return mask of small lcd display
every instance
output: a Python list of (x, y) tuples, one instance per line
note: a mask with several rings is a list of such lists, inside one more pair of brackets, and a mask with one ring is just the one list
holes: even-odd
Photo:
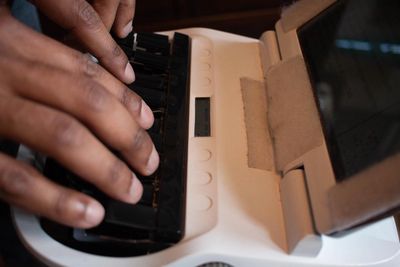
[(210, 98), (206, 98), (202, 97), (203, 98), (196, 98), (195, 101), (195, 134), (194, 132), (195, 137), (207, 137), (211, 136), (210, 109)]
[(298, 30), (298, 34), (302, 50), (309, 72), (318, 104), (327, 142), (328, 148), (337, 180), (343, 180), (396, 153), (400, 153), (400, 29), (400, 0), (344, 0), (338, 2)]

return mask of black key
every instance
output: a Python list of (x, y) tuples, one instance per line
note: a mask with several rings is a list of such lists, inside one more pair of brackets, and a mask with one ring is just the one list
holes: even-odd
[(166, 72), (169, 64), (169, 59), (167, 56), (159, 55), (151, 53), (145, 51), (141, 51), (137, 50), (134, 55), (133, 60), (135, 63), (139, 63), (142, 64), (146, 67), (156, 70), (160, 70), (164, 72)]
[(179, 33), (175, 33), (174, 35), (173, 44), (172, 55), (175, 56), (181, 57), (187, 60), (188, 59), (189, 45), (189, 37), (186, 35)]
[(165, 72), (155, 70), (147, 67), (145, 65), (138, 63), (134, 63), (133, 58), (129, 60), (132, 65), (133, 68), (135, 72), (135, 75), (140, 74), (146, 74), (150, 75), (155, 74), (162, 74)]
[(134, 52), (132, 48), (131, 47), (123, 46), (125, 45), (120, 45), (120, 46), (126, 55), (127, 55), (128, 59), (130, 59), (134, 56)]
[(154, 122), (152, 126), (148, 131), (150, 134), (159, 134), (161, 131), (162, 124), (162, 120), (161, 118), (157, 118), (157, 114), (158, 113), (154, 114), (155, 120), (154, 118)]
[(19, 144), (14, 142), (14, 141), (7, 140), (3, 139), (0, 138), (0, 151), (5, 153), (9, 155), (9, 156), (16, 157), (18, 152), (19, 146)]
[(156, 44), (159, 46), (169, 46), (169, 39), (167, 35), (158, 34), (154, 33), (137, 33), (137, 42), (144, 42), (152, 44)]
[(154, 187), (152, 184), (144, 183), (143, 184), (143, 194), (141, 200), (139, 201), (139, 205), (140, 204), (148, 206), (151, 206), (153, 202)]
[(133, 84), (129, 86), (129, 87), (140, 96), (141, 96), (144, 101), (153, 109), (159, 108), (164, 106), (166, 101), (166, 95), (164, 92), (148, 88), (141, 87), (134, 84)]
[(164, 230), (162, 234), (165, 240), (176, 241), (180, 239), (184, 225), (184, 211), (183, 213), (184, 205), (184, 190), (176, 180), (180, 180), (181, 177), (176, 177), (175, 181), (169, 182), (165, 182), (161, 181), (160, 190), (158, 196), (158, 206), (159, 210), (158, 215), (158, 230)]
[(114, 200), (110, 200), (106, 207), (106, 211), (105, 215), (104, 222), (112, 224), (127, 226), (138, 229), (147, 230), (154, 230), (156, 226), (156, 209), (151, 207), (138, 204), (134, 205)]
[(161, 134), (149, 132), (149, 134), (155, 146), (156, 150), (160, 153), (164, 152), (163, 151), (163, 136)]
[(117, 42), (120, 46), (125, 46), (131, 49), (132, 51), (133, 47), (134, 37), (134, 33), (132, 32), (125, 38), (119, 38), (115, 37), (115, 38)]
[(145, 183), (150, 184), (154, 182), (155, 178), (155, 174), (153, 174), (149, 176), (143, 176), (137, 173), (136, 174), (137, 178), (144, 184)]
[(158, 53), (160, 53), (164, 55), (169, 54), (170, 46), (168, 36), (158, 34), (150, 33), (138, 33), (136, 39), (136, 45), (138, 48), (142, 48), (149, 52)]
[(136, 79), (134, 83), (137, 86), (154, 89), (161, 90), (161, 91), (165, 90), (166, 85), (165, 76), (160, 74), (152, 74), (142, 73), (138, 72), (140, 73), (136, 73)]
[(135, 240), (136, 245), (142, 240), (146, 242), (150, 239), (150, 235), (148, 231), (136, 231), (131, 228), (124, 226), (112, 224), (104, 223), (97, 227), (85, 230), (86, 229), (73, 229), (73, 235), (74, 239), (84, 242), (91, 242), (102, 243), (102, 244), (110, 242), (113, 246), (117, 245), (115, 241), (121, 242)]
[(176, 146), (176, 145), (179, 141), (177, 137), (177, 133), (175, 129), (179, 129), (180, 125), (177, 123), (178, 119), (176, 116), (170, 116), (170, 115), (166, 117), (164, 122), (165, 124), (164, 140), (164, 144), (170, 147), (168, 148), (170, 149)]
[(161, 131), (162, 122), (160, 118), (155, 117), (154, 123), (152, 127), (148, 130), (148, 132), (158, 152), (161, 153), (163, 152), (163, 135)]
[(161, 160), (162, 169), (161, 175), (160, 173), (161, 178), (160, 180), (164, 183), (168, 182), (170, 180), (177, 180), (181, 171), (182, 167), (178, 165), (178, 159), (176, 155), (176, 151), (168, 151), (163, 154), (163, 158)]

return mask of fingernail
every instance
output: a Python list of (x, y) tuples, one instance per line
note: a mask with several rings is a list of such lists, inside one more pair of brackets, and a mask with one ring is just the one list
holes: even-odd
[(99, 224), (102, 220), (105, 212), (103, 207), (100, 203), (93, 201), (86, 205), (85, 218), (86, 222), (92, 226)]
[(122, 31), (121, 39), (122, 38), (124, 38), (128, 36), (129, 34), (133, 29), (132, 22), (133, 22), (132, 20), (128, 22), (124, 27)]
[(143, 187), (141, 183), (138, 179), (134, 173), (132, 173), (132, 178), (130, 187), (129, 192), (130, 198), (130, 202), (135, 203), (137, 203), (141, 198), (143, 191)]
[(135, 81), (135, 74), (133, 69), (130, 63), (128, 62), (126, 66), (125, 71), (126, 82), (129, 84)]
[(152, 111), (150, 107), (142, 100), (141, 111), (140, 116), (141, 114), (141, 119), (143, 124), (142, 127), (146, 129), (149, 129), (152, 125), (154, 121), (154, 116)]
[(153, 144), (153, 148), (146, 167), (147, 173), (149, 175), (155, 172), (155, 171), (158, 167), (159, 163), (159, 156)]

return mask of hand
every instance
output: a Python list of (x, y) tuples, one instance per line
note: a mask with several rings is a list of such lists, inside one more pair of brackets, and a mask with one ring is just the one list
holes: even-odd
[[(139, 181), (127, 165), (107, 149), (108, 147), (118, 152), (135, 171), (147, 176), (155, 171), (159, 162), (159, 157), (150, 138), (144, 129), (151, 127), (154, 119), (150, 108), (121, 82), (99, 65), (92, 62), (84, 55), (26, 27), (10, 16), (8, 8), (0, 2), (0, 136), (23, 143), (34, 149), (53, 157), (69, 169), (93, 184), (113, 198), (135, 204), (140, 198), (143, 190)], [(85, 228), (97, 225), (103, 218), (104, 210), (98, 202), (86, 195), (60, 186), (47, 179), (34, 169), (3, 154), (0, 154), (0, 197), (15, 205), (67, 225)], [(110, 67), (119, 67), (122, 61), (122, 55), (116, 58), (117, 63), (112, 63), (113, 55), (107, 52), (110, 44), (107, 35), (96, 36), (104, 30), (102, 25), (99, 31), (92, 32), (90, 27), (83, 30), (74, 30), (92, 34), (88, 40), (104, 40), (108, 44), (99, 45), (104, 62), (108, 62)], [(54, 1), (62, 5), (64, 1)]]
[(112, 26), (119, 37), (125, 37), (132, 30), (131, 25), (134, 13), (135, 0), (93, 0), (93, 6), (84, 0), (30, 0), (36, 6), (49, 18), (67, 31), (75, 37), (87, 48), (89, 52), (96, 56), (104, 67), (122, 81), (126, 83), (132, 83), (135, 78), (133, 69), (126, 56), (121, 49), (112, 38), (109, 31)]

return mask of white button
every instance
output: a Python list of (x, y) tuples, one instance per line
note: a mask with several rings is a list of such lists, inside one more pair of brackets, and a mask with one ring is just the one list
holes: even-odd
[(200, 66), (200, 70), (206, 71), (211, 69), (211, 64), (207, 63), (202, 63)]
[(212, 199), (207, 196), (203, 195), (195, 195), (193, 201), (194, 199), (194, 209), (200, 211), (205, 211), (209, 210), (212, 206), (213, 202), (212, 203)]
[(209, 49), (204, 49), (202, 50), (201, 51), (201, 56), (207, 57), (211, 55), (211, 50)]
[(194, 178), (195, 176), (195, 183), (201, 185), (205, 185), (211, 183), (212, 179), (212, 177), (211, 173), (207, 172), (198, 171), (197, 173), (196, 171)]
[(206, 77), (207, 78), (203, 78), (202, 80), (202, 84), (203, 86), (207, 86), (211, 85), (212, 81), (211, 79)]
[(203, 161), (201, 162), (207, 161), (211, 158), (212, 154), (211, 151), (205, 149), (204, 150), (200, 150), (197, 152), (196, 159), (199, 161)]

